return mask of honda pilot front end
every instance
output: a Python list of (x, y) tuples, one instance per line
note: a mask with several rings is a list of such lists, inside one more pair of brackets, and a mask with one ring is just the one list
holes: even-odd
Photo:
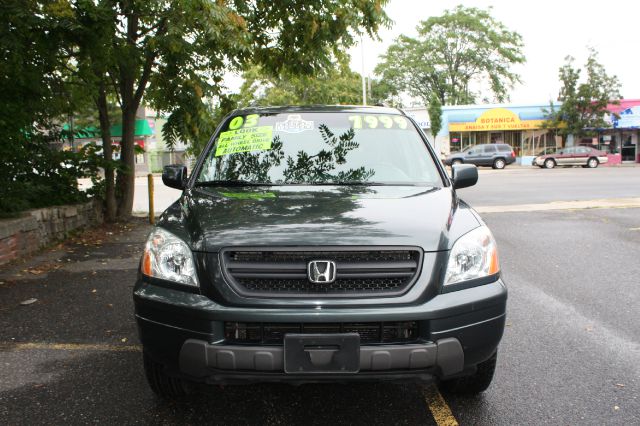
[(143, 347), (145, 371), (152, 389), (164, 398), (184, 395), (191, 383), (224, 384), (266, 382), (284, 383), (390, 381), (429, 383), (435, 381), (456, 391), (478, 393), (487, 388), (492, 380), (498, 346), (504, 330), (507, 290), (501, 278), (496, 241), (478, 214), (458, 197), (456, 189), (475, 184), (478, 175), (474, 165), (455, 166), (449, 178), (421, 130), (412, 119), (396, 109), (340, 106), (260, 108), (236, 111), (224, 119), (188, 177), (185, 166), (168, 166), (163, 173), (164, 183), (183, 190), (181, 197), (164, 212), (146, 242), (134, 291), (135, 313)]

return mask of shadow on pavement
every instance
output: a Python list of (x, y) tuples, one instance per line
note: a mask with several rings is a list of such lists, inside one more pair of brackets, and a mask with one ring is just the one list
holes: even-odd
[(9, 361), (13, 364), (26, 355), (31, 364), (28, 380), (15, 380), (21, 384), (14, 388), (4, 385), (0, 387), (0, 424), (29, 424), (90, 423), (107, 422), (111, 424), (381, 424), (435, 424), (425, 404), (420, 387), (413, 385), (369, 384), (355, 385), (307, 385), (296, 387), (285, 385), (256, 385), (213, 387), (179, 402), (165, 402), (155, 397), (146, 384), (142, 368), (141, 353), (66, 351), (37, 350), (33, 351), (0, 352), (0, 364)]

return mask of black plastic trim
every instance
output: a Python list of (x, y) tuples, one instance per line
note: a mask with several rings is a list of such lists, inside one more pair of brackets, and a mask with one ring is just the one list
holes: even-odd
[(483, 285), (494, 283), (500, 279), (500, 272), (485, 277), (469, 280), (447, 285), (443, 284), (441, 293), (448, 293), (452, 292), (471, 288)]
[(195, 294), (201, 294), (200, 286), (193, 286), (179, 283), (167, 280), (140, 274), (140, 280), (145, 283), (171, 289), (182, 291)]
[[(218, 260), (224, 280), (232, 289), (240, 295), (247, 298), (267, 298), (306, 299), (316, 297), (326, 299), (355, 298), (379, 298), (398, 297), (408, 292), (417, 281), (421, 274), (423, 265), (424, 255), (423, 249), (417, 246), (231, 246), (222, 248), (218, 253)], [(402, 289), (397, 291), (375, 292), (321, 293), (292, 293), (260, 292), (246, 291), (229, 273), (225, 254), (232, 251), (268, 251), (293, 252), (298, 251), (303, 252), (307, 251), (314, 252), (346, 252), (369, 251), (412, 251), (418, 253), (417, 263), (413, 277)]]

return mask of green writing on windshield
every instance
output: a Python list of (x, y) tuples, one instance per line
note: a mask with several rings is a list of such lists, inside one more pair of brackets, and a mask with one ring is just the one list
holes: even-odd
[(271, 192), (254, 193), (248, 192), (237, 193), (227, 192), (221, 192), (222, 195), (228, 198), (241, 199), (259, 199), (272, 198), (276, 198), (275, 194)]
[(216, 157), (235, 153), (259, 151), (269, 150), (272, 146), (272, 126), (258, 126), (260, 127), (243, 128), (222, 132), (218, 141), (215, 153)]

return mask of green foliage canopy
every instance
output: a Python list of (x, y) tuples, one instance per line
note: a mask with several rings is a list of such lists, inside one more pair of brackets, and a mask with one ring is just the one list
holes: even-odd
[(474, 103), (478, 101), (482, 91), (490, 91), (497, 102), (505, 101), (512, 86), (519, 81), (518, 75), (511, 71), (512, 65), (524, 63), (522, 37), (491, 16), (490, 11), (459, 6), (437, 17), (432, 17), (420, 23), (417, 38), (401, 35), (388, 49), (381, 62), (376, 68), (376, 73), (381, 79), (399, 90), (422, 100), (425, 104), (429, 104), (433, 94), (437, 96), (441, 105), (453, 105)]
[[(620, 84), (618, 78), (607, 74), (603, 64), (599, 62), (597, 50), (590, 48), (588, 58), (585, 65), (582, 69), (574, 67), (575, 59), (568, 55), (565, 59), (565, 64), (559, 68), (559, 79), (561, 86), (558, 100), (562, 102), (560, 107), (554, 106), (552, 102), (546, 112), (550, 119), (545, 123), (545, 127), (556, 131), (558, 135), (565, 137), (571, 134), (579, 138), (585, 136), (594, 136), (598, 129), (610, 127), (611, 123), (604, 118), (611, 114), (607, 105), (618, 103), (621, 98), (620, 91)], [(581, 74), (583, 70), (587, 77), (581, 82)]]
[[(287, 72), (305, 75), (317, 74), (330, 64), (335, 53), (353, 44), (355, 34), (362, 31), (374, 36), (380, 26), (390, 22), (383, 10), (386, 0), (259, 0), (248, 2), (241, 0), (184, 0), (162, 1), (134, 0), (58, 0), (52, 13), (61, 27), (69, 29), (69, 46), (66, 53), (77, 83), (83, 84), (86, 91), (99, 105), (106, 105), (103, 99), (113, 96), (119, 101), (123, 128), (121, 161), (123, 173), (118, 173), (118, 217), (126, 217), (131, 213), (134, 187), (134, 133), (135, 116), (144, 96), (145, 103), (169, 117), (162, 131), (170, 144), (179, 138), (188, 143), (208, 138), (212, 128), (210, 100), (220, 96), (224, 85), (224, 77), (231, 71), (239, 71), (249, 63), (257, 64), (269, 73)], [(101, 122), (102, 133), (112, 117), (102, 117)]]

